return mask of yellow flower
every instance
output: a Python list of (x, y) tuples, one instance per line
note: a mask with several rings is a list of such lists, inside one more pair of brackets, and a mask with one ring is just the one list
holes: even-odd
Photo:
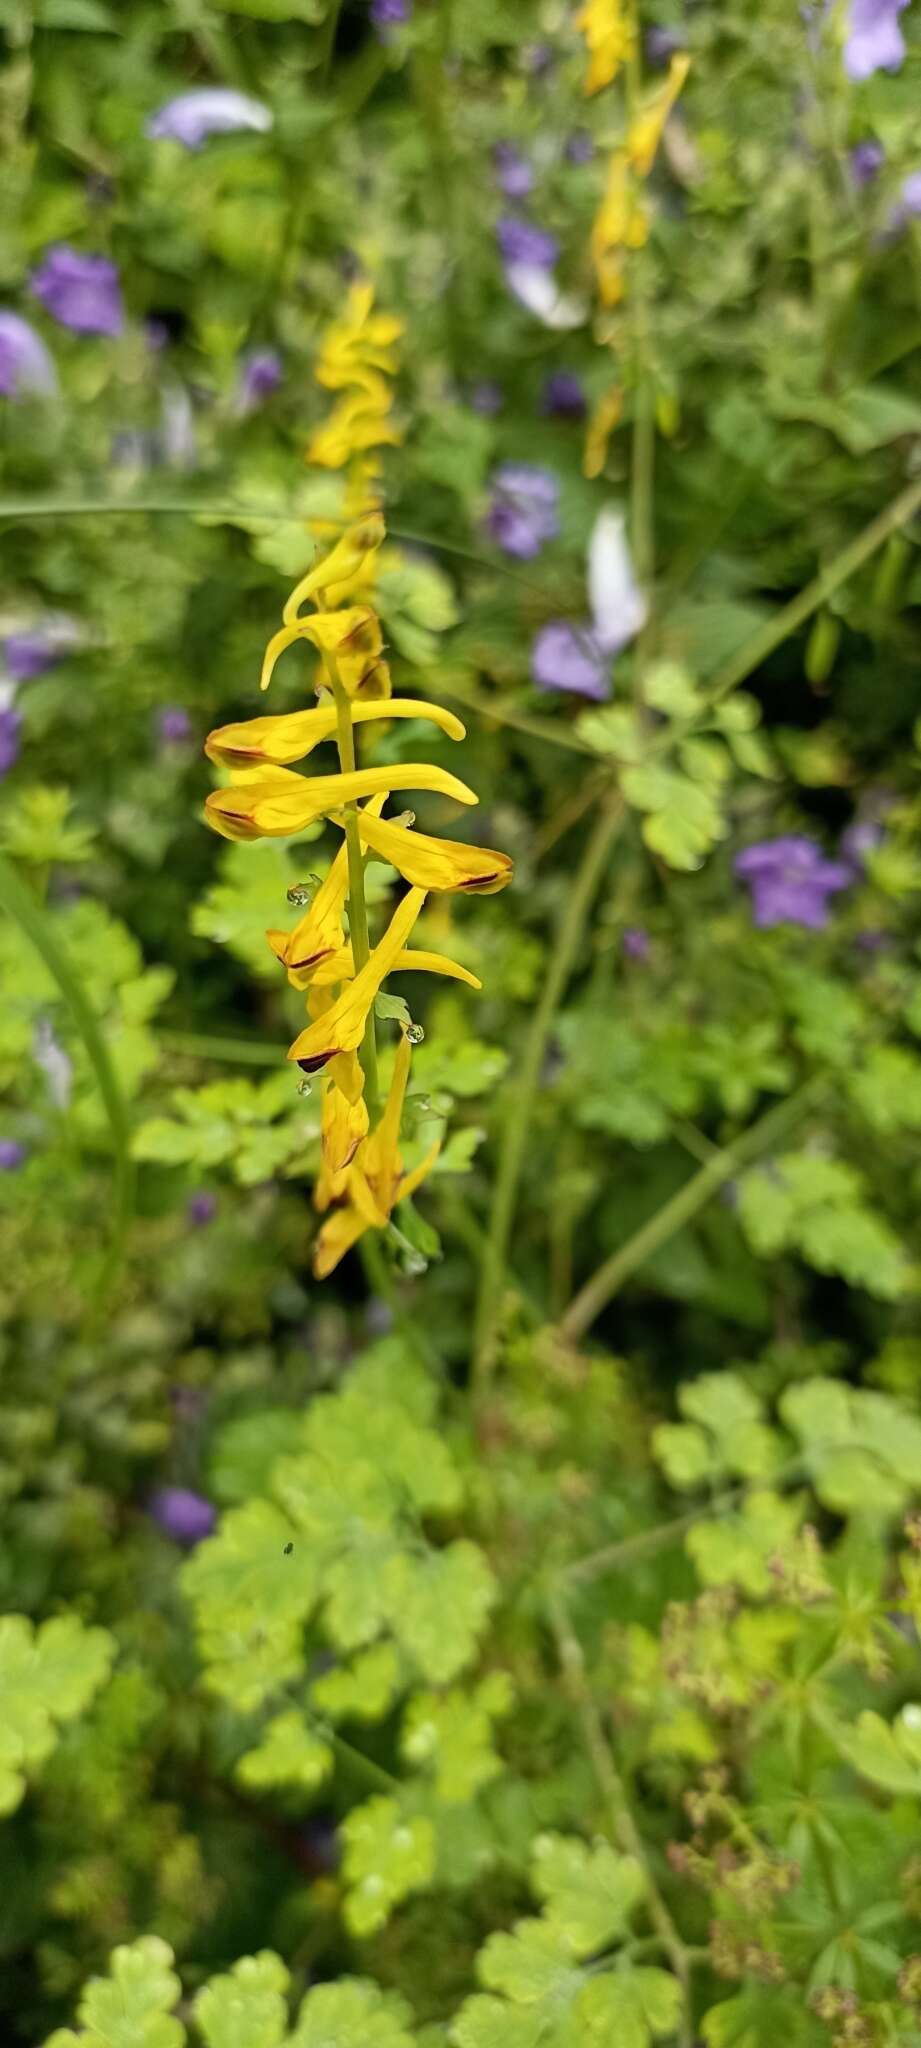
[[(348, 470), (344, 509), (350, 518), (379, 495), (380, 450), (401, 444), (402, 434), (390, 418), (392, 395), (390, 382), (399, 368), (395, 347), (403, 332), (402, 322), (392, 316), (373, 312), (374, 296), (372, 285), (362, 281), (351, 288), (344, 319), (332, 325), (325, 336), (316, 370), (317, 382), (340, 394), (328, 420), (316, 430), (307, 448), (307, 461), (327, 468)], [(357, 575), (360, 588), (373, 587), (374, 562), (365, 562)]]
[(262, 837), (289, 837), (341, 805), (384, 791), (417, 789), (434, 791), (471, 806), (479, 800), (469, 787), (451, 774), (431, 764), (399, 763), (318, 777), (303, 777), (286, 768), (233, 769), (231, 786), (208, 794), (205, 804), (206, 822), (228, 839), (250, 840)]
[(622, 417), (624, 398), (622, 387), (615, 385), (606, 391), (593, 409), (587, 428), (583, 460), (583, 470), (586, 477), (592, 479), (600, 475), (605, 464), (610, 436)]
[(397, 907), (386, 932), (362, 969), (344, 987), (340, 995), (323, 1015), (313, 1020), (289, 1048), (288, 1059), (298, 1064), (305, 1073), (320, 1071), (337, 1053), (356, 1051), (362, 1042), (369, 1013), (384, 980), (391, 971), (421, 911), (426, 891), (412, 887)]
[(621, 68), (633, 55), (636, 44), (636, 34), (632, 16), (623, 0), (588, 0), (575, 19), (575, 24), (583, 33), (589, 52), (590, 62), (584, 85), (585, 94), (591, 95), (613, 82)]
[(346, 1206), (333, 1210), (320, 1229), (314, 1250), (313, 1270), (317, 1278), (327, 1278), (344, 1255), (370, 1229), (385, 1229), (395, 1206), (412, 1195), (435, 1164), (440, 1147), (436, 1142), (410, 1174), (405, 1173), (399, 1147), (400, 1126), (411, 1057), (410, 1042), (403, 1034), (397, 1050), (392, 1081), (385, 1110), (375, 1130), (358, 1145), (353, 1161), (341, 1178), (347, 1198)]
[[(482, 983), (471, 971), (448, 956), (424, 950), (404, 949), (397, 954), (390, 972), (430, 972), (460, 981), (476, 990), (482, 989)], [(349, 944), (344, 946), (320, 960), (309, 977), (289, 969), (289, 981), (295, 986), (323, 987), (352, 976), (354, 969), (352, 949)]]
[(652, 98), (636, 117), (629, 128), (627, 139), (627, 156), (632, 167), (641, 178), (649, 176), (669, 114), (685, 83), (690, 67), (690, 58), (683, 52), (672, 56), (667, 78)]
[[(336, 737), (337, 717), (335, 705), (328, 699), (315, 709), (248, 720), (216, 729), (205, 741), (205, 752), (212, 761), (232, 767), (249, 763), (287, 764), (306, 757), (318, 743)], [(373, 720), (417, 718), (434, 722), (451, 740), (460, 741), (465, 737), (465, 725), (449, 711), (425, 700), (392, 698), (386, 701), (354, 702), (351, 711), (352, 726)]]
[(649, 224), (645, 208), (637, 199), (632, 188), (629, 163), (626, 152), (619, 150), (613, 153), (609, 162), (606, 190), (592, 228), (591, 249), (602, 303), (607, 306), (618, 304), (624, 292), (623, 250), (641, 248), (648, 238)]
[(372, 817), (364, 810), (357, 819), (362, 843), (382, 856), (408, 881), (427, 890), (458, 890), (482, 893), (498, 893), (512, 879), (513, 865), (509, 857), (497, 851), (420, 834), (396, 822)]

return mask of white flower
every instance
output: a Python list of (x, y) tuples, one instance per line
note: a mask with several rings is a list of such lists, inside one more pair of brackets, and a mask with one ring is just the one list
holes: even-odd
[(505, 278), (510, 289), (524, 306), (551, 329), (566, 330), (581, 326), (587, 317), (587, 308), (584, 302), (561, 293), (552, 270), (543, 265), (534, 263), (513, 262), (505, 265)]
[(636, 583), (622, 514), (616, 506), (610, 505), (601, 511), (591, 533), (588, 550), (588, 593), (597, 641), (606, 652), (614, 652), (628, 644), (642, 628), (648, 615), (647, 599)]
[(273, 114), (265, 104), (231, 88), (203, 88), (174, 97), (147, 120), (145, 133), (151, 138), (175, 140), (191, 151), (198, 150), (209, 136), (246, 130), (265, 132), (273, 126)]

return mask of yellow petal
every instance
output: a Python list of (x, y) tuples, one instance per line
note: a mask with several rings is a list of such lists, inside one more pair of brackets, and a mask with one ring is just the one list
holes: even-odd
[(313, 1252), (312, 1269), (316, 1279), (324, 1279), (332, 1273), (345, 1255), (364, 1234), (368, 1226), (356, 1210), (349, 1206), (335, 1210), (328, 1216), (316, 1238)]
[(363, 842), (396, 868), (403, 877), (415, 885), (434, 890), (497, 893), (512, 879), (513, 865), (509, 857), (499, 852), (422, 834), (390, 820), (373, 819), (363, 812), (359, 817), (359, 829)]
[(345, 1172), (367, 1134), (369, 1125), (368, 1110), (360, 1087), (364, 1079), (356, 1054), (342, 1055), (343, 1061), (347, 1059), (357, 1070), (358, 1088), (353, 1098), (339, 1086), (337, 1077), (330, 1075), (324, 1089), (321, 1117), (321, 1138), (324, 1166), (332, 1181)]
[(392, 971), (430, 972), (461, 981), (478, 991), (482, 989), (482, 983), (471, 971), (447, 956), (428, 951), (404, 950), (397, 956)]
[(454, 776), (429, 764), (397, 763), (307, 779), (280, 769), (263, 770), (263, 777), (288, 776), (284, 785), (264, 779), (241, 788), (235, 787), (214, 792), (205, 801), (206, 820), (225, 836), (243, 839), (292, 836), (318, 818), (340, 809), (344, 803), (382, 792), (413, 789), (432, 790), (469, 805), (478, 802), (474, 793)]
[(358, 572), (366, 556), (380, 546), (385, 536), (384, 522), (380, 514), (374, 513), (349, 528), (330, 552), (326, 555), (302, 578), (289, 598), (283, 616), (292, 617), (306, 598), (328, 589), (330, 585), (347, 581)]
[[(402, 1174), (402, 1163), (399, 1151), (399, 1139), (403, 1108), (411, 1061), (411, 1044), (405, 1033), (401, 1034), (395, 1058), (392, 1078), (384, 1111), (377, 1125), (362, 1147), (358, 1164), (379, 1209), (387, 1216), (393, 1205), (396, 1189)], [(358, 1195), (354, 1193), (353, 1198), (360, 1203)]]
[(630, 161), (639, 176), (646, 177), (651, 170), (669, 114), (685, 83), (690, 67), (690, 57), (682, 51), (672, 56), (667, 78), (655, 95), (632, 123), (628, 131), (627, 146)]
[[(294, 713), (266, 716), (221, 727), (209, 734), (204, 749), (210, 760), (232, 766), (260, 763), (285, 764), (306, 757), (317, 744), (336, 735), (337, 717), (335, 705), (329, 700), (316, 707)], [(451, 739), (462, 740), (466, 731), (460, 720), (443, 708), (418, 699), (389, 699), (385, 707), (380, 701), (357, 702), (352, 706), (352, 725), (385, 718), (423, 718), (438, 725)]]
[(421, 1162), (404, 1178), (397, 1192), (397, 1203), (411, 1197), (433, 1168), (441, 1150), (441, 1143), (439, 1139), (432, 1146)]
[(396, 909), (388, 929), (364, 966), (322, 1017), (314, 1020), (289, 1049), (288, 1058), (297, 1063), (308, 1073), (321, 1069), (339, 1052), (357, 1050), (362, 1041), (368, 1014), (380, 988), (415, 924), (425, 899), (424, 890), (414, 888), (409, 890)]

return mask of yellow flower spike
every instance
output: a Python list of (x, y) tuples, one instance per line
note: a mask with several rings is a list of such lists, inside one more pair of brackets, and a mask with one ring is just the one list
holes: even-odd
[(358, 821), (362, 842), (391, 864), (408, 882), (429, 890), (463, 891), (490, 894), (499, 892), (512, 879), (513, 863), (508, 856), (494, 850), (424, 835), (392, 821), (373, 818), (363, 811)]
[(260, 680), (260, 689), (267, 689), (279, 657), (298, 639), (304, 639), (323, 654), (334, 653), (343, 672), (347, 670), (355, 684), (368, 665), (380, 655), (383, 644), (380, 622), (369, 605), (348, 606), (336, 610), (299, 616), (293, 606), (293, 597), (284, 609), (288, 615), (282, 628), (270, 639), (265, 653)]
[[(206, 822), (226, 838), (291, 837), (316, 820), (347, 803), (385, 791), (426, 790), (449, 796), (464, 804), (474, 805), (479, 799), (460, 779), (430, 764), (394, 763), (350, 772), (309, 778), (281, 769), (260, 769), (258, 781), (211, 792), (205, 803)], [(285, 776), (283, 784), (274, 778)]]
[(366, 963), (324, 1015), (313, 1021), (291, 1046), (287, 1056), (307, 1073), (319, 1071), (340, 1052), (356, 1051), (362, 1043), (367, 1019), (375, 998), (414, 926), (425, 899), (425, 890), (411, 888), (396, 909), (386, 932)]
[[(281, 766), (306, 757), (318, 743), (335, 737), (337, 721), (335, 705), (329, 702), (305, 711), (262, 717), (222, 727), (207, 735), (204, 752), (213, 762), (232, 767), (263, 762)], [(404, 698), (354, 703), (352, 710), (352, 725), (374, 720), (420, 718), (436, 724), (451, 740), (460, 741), (466, 736), (465, 725), (449, 711), (427, 701)]]
[(621, 68), (633, 56), (636, 40), (634, 22), (623, 0), (588, 0), (575, 19), (575, 24), (583, 33), (589, 52), (590, 62), (584, 85), (586, 95), (592, 95), (613, 82)]
[(361, 1143), (345, 1178), (348, 1205), (335, 1211), (322, 1226), (314, 1250), (313, 1270), (317, 1278), (325, 1278), (368, 1229), (384, 1229), (396, 1205), (411, 1196), (434, 1166), (441, 1146), (437, 1141), (410, 1174), (405, 1174), (399, 1147), (400, 1128), (411, 1059), (410, 1040), (402, 1033), (397, 1050), (387, 1104), (375, 1130)]
[(637, 200), (632, 189), (629, 161), (626, 152), (618, 150), (613, 153), (609, 163), (606, 190), (591, 231), (591, 249), (602, 303), (608, 306), (618, 304), (624, 293), (624, 273), (621, 251), (642, 247), (648, 238), (649, 223), (645, 208)]
[(357, 1091), (352, 1096), (340, 1087), (336, 1077), (330, 1076), (324, 1089), (321, 1124), (321, 1141), (324, 1169), (334, 1185), (351, 1163), (368, 1131), (369, 1117), (362, 1090), (363, 1076), (357, 1055), (353, 1053), (336, 1062), (337, 1068), (346, 1057), (356, 1071)]
[(672, 56), (666, 80), (653, 97), (632, 122), (627, 135), (627, 153), (631, 166), (642, 179), (649, 175), (670, 113), (686, 81), (690, 67), (690, 58), (682, 51)]
[(583, 472), (586, 478), (593, 479), (599, 476), (604, 468), (611, 434), (619, 423), (623, 414), (624, 394), (621, 386), (612, 386), (600, 399), (593, 410), (587, 428), (583, 460)]
[(358, 572), (369, 553), (376, 552), (385, 538), (384, 523), (380, 513), (374, 510), (348, 528), (330, 552), (321, 558), (300, 581), (289, 598), (283, 612), (286, 622), (296, 617), (301, 604), (308, 598), (327, 591), (331, 585), (347, 581)]

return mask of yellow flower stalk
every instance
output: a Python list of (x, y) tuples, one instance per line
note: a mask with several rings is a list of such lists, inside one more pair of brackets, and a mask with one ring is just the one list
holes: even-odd
[(628, 152), (617, 150), (610, 157), (605, 192), (592, 228), (591, 249), (602, 304), (609, 307), (619, 303), (625, 291), (623, 251), (642, 247), (649, 237), (649, 216), (633, 185)]
[[(352, 518), (377, 498), (381, 448), (400, 445), (402, 434), (390, 419), (392, 396), (390, 382), (399, 368), (396, 346), (404, 332), (401, 320), (375, 311), (373, 286), (361, 281), (350, 289), (344, 318), (332, 325), (325, 336), (316, 371), (317, 382), (340, 395), (328, 420), (315, 432), (308, 446), (307, 461), (322, 467), (347, 470), (345, 515)], [(365, 564), (365, 577), (373, 582), (373, 565)]]
[(636, 48), (636, 27), (629, 0), (588, 0), (575, 19), (575, 25), (582, 31), (589, 53), (589, 66), (584, 83), (584, 92), (590, 96), (612, 83), (624, 65), (630, 61)]
[[(383, 538), (383, 521), (378, 511), (364, 513), (303, 577), (284, 606), (284, 627), (269, 643), (263, 679), (268, 681), (281, 648), (300, 641), (320, 658), (313, 684), (318, 700), (312, 708), (226, 724), (209, 735), (205, 751), (229, 779), (206, 798), (205, 819), (216, 831), (233, 840), (289, 836), (326, 817), (345, 837), (327, 873), (309, 902), (306, 890), (291, 892), (304, 911), (289, 932), (274, 928), (266, 936), (292, 987), (306, 992), (309, 1021), (289, 1049), (288, 1058), (306, 1076), (321, 1075), (321, 1166), (314, 1199), (319, 1210), (331, 1209), (318, 1238), (314, 1270), (324, 1275), (368, 1229), (387, 1229), (395, 1205), (408, 1197), (435, 1159), (437, 1146), (415, 1172), (405, 1175), (399, 1151), (399, 1128), (416, 1026), (403, 1029), (387, 1106), (377, 1116), (374, 1006), (388, 976), (405, 972), (440, 973), (479, 989), (478, 977), (446, 955), (409, 945), (428, 892), (490, 893), (506, 885), (513, 869), (505, 854), (415, 832), (412, 812), (389, 820), (380, 815), (393, 792), (424, 789), (469, 806), (478, 798), (462, 780), (432, 763), (402, 762), (362, 767), (356, 759), (356, 738), (365, 726), (408, 718), (428, 720), (453, 742), (465, 738), (464, 726), (454, 714), (427, 700), (364, 694), (366, 667), (382, 669), (380, 621), (367, 599), (368, 573)], [(375, 946), (370, 943), (364, 885), (365, 862), (383, 860), (408, 884)], [(360, 343), (380, 359), (391, 346), (392, 325), (366, 322), (339, 344), (347, 356)], [(335, 740), (339, 770), (305, 775), (290, 766)], [(377, 360), (366, 365), (368, 377), (382, 373)]]
[(593, 409), (587, 427), (583, 461), (583, 472), (587, 478), (593, 479), (601, 475), (605, 465), (610, 437), (622, 417), (624, 404), (624, 388), (618, 384), (609, 388), (602, 396)]
[(666, 80), (630, 123), (627, 138), (627, 154), (631, 167), (641, 179), (650, 174), (662, 137), (668, 117), (686, 81), (690, 67), (690, 58), (685, 52), (679, 52), (672, 56)]

